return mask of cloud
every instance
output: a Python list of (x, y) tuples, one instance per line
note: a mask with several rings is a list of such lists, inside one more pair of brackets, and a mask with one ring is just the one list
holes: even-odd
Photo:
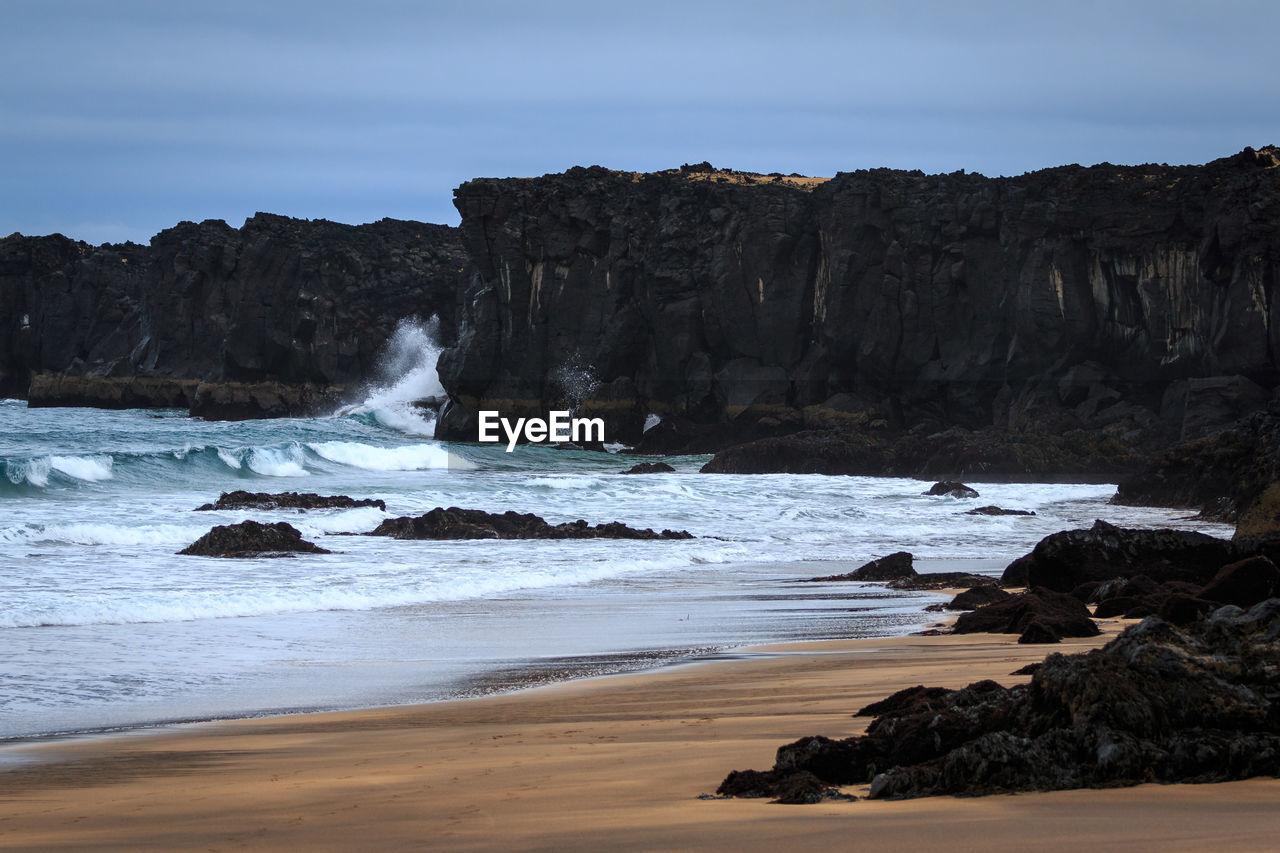
[(1185, 1), (1035, 5), (1023, 2), (733, 3), (422, 2), (88, 2), (9, 0), (0, 44), (0, 226), (72, 228), (87, 222), (129, 222), (145, 228), (213, 214), (232, 221), (260, 210), (357, 222), (390, 214), (454, 222), (450, 189), (470, 176), (538, 174), (588, 162), (639, 170), (706, 160), (733, 167), (824, 174), (878, 165), (1005, 174), (1066, 162), (1197, 162), (1280, 139), (1280, 95), (1271, 84), (1271, 43), (1280, 12), (1272, 3), (1236, 2), (1207, 7)]

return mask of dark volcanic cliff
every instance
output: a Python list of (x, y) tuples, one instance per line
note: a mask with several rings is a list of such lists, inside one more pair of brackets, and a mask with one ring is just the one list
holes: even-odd
[(459, 321), (460, 343), (443, 354), (440, 373), (452, 400), (439, 428), (446, 437), (474, 437), (473, 413), (482, 408), (523, 415), (584, 399), (580, 412), (608, 416), (610, 439), (636, 440), (650, 412), (676, 423), (716, 425), (711, 443), (809, 427), (922, 432), (952, 427), (1022, 431), (1107, 431), (1130, 442), (1201, 434), (1266, 403), (1276, 385), (1280, 306), (1280, 156), (1270, 147), (1198, 166), (1062, 167), (1010, 178), (877, 170), (838, 175), (828, 181), (714, 171), (706, 165), (653, 174), (619, 173), (592, 166), (536, 179), (472, 180), (455, 191), (464, 243), (477, 269)]
[(0, 395), (30, 397), (32, 404), (84, 404), (106, 406), (176, 405), (211, 414), (233, 416), (295, 413), (370, 376), (377, 357), (401, 317), (439, 315), (444, 332), (452, 336), (458, 297), (468, 276), (468, 261), (453, 227), (391, 220), (358, 226), (257, 214), (237, 230), (218, 220), (182, 224), (157, 234), (147, 247), (135, 244), (93, 246), (57, 235), (45, 237), (12, 236), (0, 240)]

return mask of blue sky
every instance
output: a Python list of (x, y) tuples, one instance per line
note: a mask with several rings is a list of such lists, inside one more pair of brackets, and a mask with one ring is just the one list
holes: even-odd
[(451, 189), (472, 176), (531, 176), (587, 164), (646, 171), (706, 160), (723, 167), (822, 175), (881, 166), (1010, 174), (1066, 163), (1199, 162), (1280, 141), (1280, 90), (1274, 57), (1280, 10), (1276, 2), (935, 2), (666, 2), (467, 2), (206, 0), (4, 0), (0, 42), (0, 234), (58, 232), (93, 242), (146, 239), (178, 221), (222, 218), (236, 226), (256, 211), (357, 223), (388, 216), (456, 224)]

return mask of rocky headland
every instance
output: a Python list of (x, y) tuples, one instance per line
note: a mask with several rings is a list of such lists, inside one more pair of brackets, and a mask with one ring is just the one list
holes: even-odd
[[(257, 214), (236, 229), (220, 221), (180, 224), (141, 244), (90, 246), (57, 236), (0, 239), (0, 393), (29, 399), (32, 405), (179, 406), (206, 417), (290, 416), (331, 405), (375, 373), (377, 358), (400, 318), (437, 316), (445, 349), (437, 366), (448, 397), (436, 437), (472, 440), (481, 408), (515, 419), (565, 408), (605, 420), (607, 437), (653, 453), (717, 452), (706, 472), (793, 472), (1086, 480), (1139, 474), (1178, 441), (1198, 441), (1274, 404), (1278, 384), (1280, 229), (1280, 151), (1267, 146), (1197, 166), (1063, 166), (1006, 178), (875, 169), (820, 178), (747, 174), (700, 164), (645, 174), (590, 167), (529, 179), (475, 179), (455, 190), (460, 228), (387, 220), (359, 227)], [(1134, 489), (1125, 500), (1201, 500), (1194, 478), (1184, 483)]]
[(1008, 178), (879, 170), (840, 174), (828, 180), (749, 175), (700, 165), (646, 175), (583, 167), (538, 179), (472, 180), (456, 190), (462, 240), (477, 269), (460, 314), (458, 342), (440, 358), (441, 378), (452, 399), (440, 423), (441, 437), (474, 439), (475, 411), (489, 408), (517, 417), (564, 406), (607, 419), (609, 436), (657, 452), (720, 450), (742, 441), (759, 440), (718, 457), (707, 470), (999, 475), (1019, 479), (1138, 471), (1150, 453), (1228, 425), (1271, 400), (1277, 383), (1276, 274), (1280, 256), (1280, 155), (1267, 147), (1198, 166), (1060, 167)]
[(455, 228), (387, 219), (360, 227), (258, 214), (236, 229), (219, 220), (182, 223), (151, 238), (150, 244), (90, 245), (57, 235), (41, 237), (14, 235), (0, 239), (0, 395), (27, 398), (31, 405), (80, 405), (106, 408), (179, 407), (204, 417), (233, 418), (300, 415), (337, 403), (375, 373), (378, 359), (399, 319), (438, 317), (443, 338), (454, 335), (458, 299), (470, 268)]

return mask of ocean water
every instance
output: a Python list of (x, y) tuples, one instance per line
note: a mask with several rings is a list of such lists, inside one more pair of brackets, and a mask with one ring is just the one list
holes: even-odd
[[(697, 474), (706, 457), (671, 457), (675, 475), (621, 476), (636, 458), (568, 449), (447, 444), (431, 440), (431, 422), (405, 402), (433, 390), (435, 373), (410, 362), (359, 405), (323, 418), (222, 423), (191, 420), (181, 412), (28, 409), (23, 401), (0, 401), (0, 737), (10, 738), (208, 718), (415, 702), (490, 691), (542, 680), (626, 670), (769, 641), (896, 634), (917, 630), (932, 620), (922, 607), (944, 599), (933, 593), (899, 593), (871, 584), (799, 583), (803, 578), (841, 573), (891, 551), (911, 550), (921, 571), (961, 569), (995, 574), (1049, 533), (1105, 519), (1128, 526), (1178, 526), (1229, 535), (1229, 528), (1187, 520), (1179, 512), (1109, 506), (1113, 486), (973, 483), (983, 496), (978, 502), (922, 495), (929, 483), (905, 479), (781, 475), (739, 476)], [(686, 541), (505, 541), (405, 542), (363, 535), (387, 517), (425, 512), (437, 505), (534, 512), (554, 523), (579, 519), (688, 530), (698, 538)], [(248, 519), (287, 521), (334, 554), (272, 559), (217, 559), (175, 555), (211, 527)], [(232, 489), (313, 492), (383, 498), (388, 510), (195, 512), (194, 508)], [(1036, 511), (1036, 517), (973, 517), (963, 511), (984, 503)]]

